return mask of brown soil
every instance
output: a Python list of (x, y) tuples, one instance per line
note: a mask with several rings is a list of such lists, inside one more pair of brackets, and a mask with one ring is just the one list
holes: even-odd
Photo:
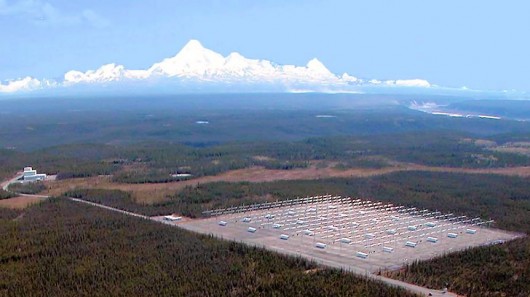
[(46, 199), (45, 197), (25, 196), (18, 196), (20, 197), (15, 197), (7, 199), (0, 200), (0, 207), (16, 209), (23, 209), (33, 204), (37, 203)]

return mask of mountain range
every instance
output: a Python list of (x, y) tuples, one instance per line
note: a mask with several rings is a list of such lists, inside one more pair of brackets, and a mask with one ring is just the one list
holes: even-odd
[(404, 87), (427, 88), (434, 86), (424, 79), (377, 80), (377, 79), (364, 80), (348, 74), (337, 75), (328, 70), (326, 66), (315, 58), (309, 61), (305, 66), (285, 65), (280, 65), (267, 60), (253, 59), (246, 58), (237, 52), (233, 52), (226, 57), (212, 50), (205, 48), (198, 40), (190, 40), (176, 55), (156, 63), (147, 69), (128, 69), (124, 66), (112, 63), (104, 65), (95, 70), (81, 71), (74, 70), (66, 72), (62, 81), (44, 79), (40, 80), (32, 77), (27, 77), (15, 80), (10, 80), (0, 84), (0, 93), (14, 93), (28, 91), (55, 89), (65, 90), (72, 89), (96, 89), (113, 90), (126, 89), (133, 85), (136, 89), (152, 89), (161, 88), (174, 91), (199, 90), (215, 91), (238, 90), (298, 92), (361, 92), (363, 87)]

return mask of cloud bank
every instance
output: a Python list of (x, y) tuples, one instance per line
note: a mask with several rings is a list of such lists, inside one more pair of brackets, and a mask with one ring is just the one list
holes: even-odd
[(26, 91), (33, 90), (41, 88), (41, 84), (42, 85), (40, 81), (34, 78), (28, 76), (28, 77), (23, 78), (16, 80), (12, 80), (8, 81), (4, 84), (0, 83), (0, 92), (7, 93), (12, 93), (20, 91)]

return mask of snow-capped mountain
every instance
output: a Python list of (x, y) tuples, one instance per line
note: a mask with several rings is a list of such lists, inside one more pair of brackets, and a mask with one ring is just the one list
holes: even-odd
[(65, 74), (64, 82), (68, 84), (97, 82), (102, 83), (129, 79), (134, 80), (165, 78), (177, 78), (202, 81), (241, 83), (252, 83), (261, 82), (290, 84), (294, 83), (337, 84), (345, 83), (332, 73), (316, 58), (309, 61), (305, 67), (290, 65), (276, 65), (269, 61), (265, 60), (249, 59), (236, 52), (232, 53), (225, 57), (218, 53), (206, 48), (198, 40), (191, 40), (184, 46), (180, 52), (173, 57), (164, 59), (145, 70), (127, 70), (123, 65), (107, 64), (96, 70), (90, 70), (86, 72), (72, 71)]
[(131, 82), (137, 85), (142, 82), (148, 82), (151, 87), (158, 82), (164, 82), (164, 84), (181, 82), (192, 83), (199, 87), (203, 84), (213, 83), (219, 85), (253, 85), (268, 86), (286, 91), (303, 89), (309, 91), (355, 91), (355, 87), (367, 85), (422, 87), (431, 87), (430, 83), (422, 79), (381, 81), (377, 80), (366, 81), (345, 73), (341, 76), (337, 76), (327, 69), (325, 65), (315, 58), (309, 61), (305, 66), (285, 65), (279, 65), (267, 60), (249, 59), (236, 52), (232, 53), (225, 57), (218, 53), (206, 48), (198, 40), (191, 40), (174, 56), (155, 63), (147, 69), (131, 70), (122, 65), (118, 65), (113, 63), (104, 65), (95, 70), (81, 71), (73, 70), (66, 73), (62, 82), (55, 83), (48, 81), (42, 81), (29, 77), (19, 80), (9, 81), (5, 84), (0, 84), (0, 92), (15, 92), (21, 90), (39, 89), (54, 86), (68, 87), (76, 85), (102, 85), (109, 86)]

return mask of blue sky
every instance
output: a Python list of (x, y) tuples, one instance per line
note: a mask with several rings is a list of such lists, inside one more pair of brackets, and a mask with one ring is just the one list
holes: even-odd
[(447, 0), (441, 1), (377, 1), (312, 1), (282, 1), (220, 0), (198, 1), (154, 0), (148, 1), (102, 0), (82, 1), (0, 0), (0, 80), (12, 79), (28, 75), (40, 78), (60, 79), (66, 71), (95, 69), (103, 64), (113, 62), (124, 65), (131, 70), (145, 68), (166, 57), (173, 56), (189, 39), (199, 39), (204, 46), (226, 55), (232, 51), (237, 51), (247, 57), (267, 59), (282, 64), (305, 65), (310, 58), (317, 57), (334, 73), (346, 72), (362, 78), (393, 79), (423, 78), (437, 85), (495, 90), (512, 89), (530, 92), (530, 16), (530, 1)]

